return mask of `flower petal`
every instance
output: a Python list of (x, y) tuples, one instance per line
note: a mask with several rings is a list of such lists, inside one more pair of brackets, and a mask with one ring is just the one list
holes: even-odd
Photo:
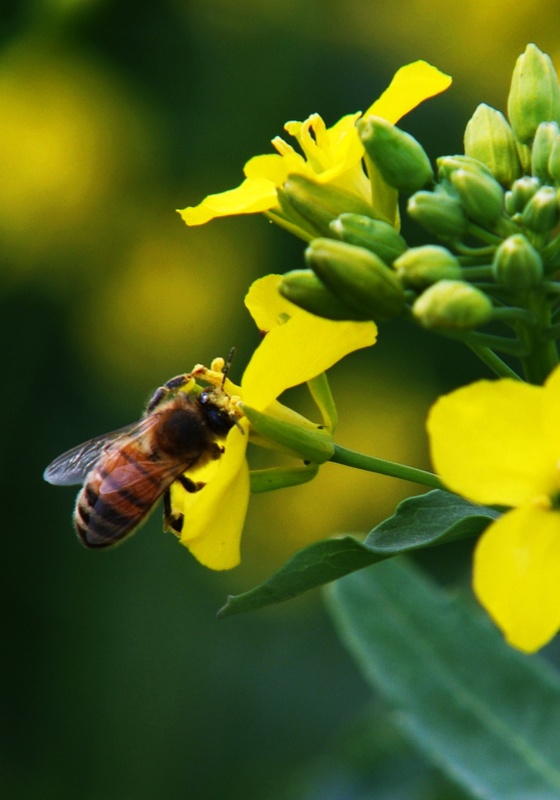
[(462, 388), (438, 400), (430, 411), (427, 424), (434, 467), (449, 488), (475, 502), (486, 504), (521, 505), (536, 497), (552, 494), (556, 487), (556, 463), (547, 444), (548, 433), (542, 425), (543, 388), (508, 379), (495, 381), (481, 381)]
[(299, 309), (287, 322), (271, 329), (255, 352), (242, 378), (243, 399), (246, 404), (261, 412), (286, 389), (306, 382), (323, 372), (352, 351), (372, 345), (376, 341), (377, 328), (373, 322), (335, 322), (317, 317)]
[[(560, 367), (557, 367), (550, 375), (546, 381), (544, 386), (543, 401), (543, 428), (546, 432), (546, 437), (552, 458), (560, 461)], [(560, 490), (560, 483), (556, 488)]]
[(423, 101), (442, 92), (449, 87), (452, 81), (451, 77), (441, 72), (436, 68), (424, 61), (417, 61), (399, 69), (388, 87), (379, 99), (375, 101), (363, 116), (374, 115), (381, 117), (394, 124)]
[(230, 215), (259, 213), (275, 207), (277, 203), (276, 188), (272, 182), (264, 178), (247, 178), (241, 185), (234, 189), (207, 196), (199, 205), (178, 211), (187, 225), (194, 226), (203, 224), (215, 218)]
[(249, 499), (249, 473), (246, 457), (248, 426), (245, 422), (243, 434), (237, 427), (232, 428), (226, 440), (225, 452), (218, 463), (218, 468), (212, 478), (203, 489), (191, 495), (175, 483), (172, 488), (172, 507), (175, 512), (183, 513), (185, 518), (180, 540), (201, 564), (215, 570), (226, 570), (237, 566), (240, 560), (240, 541)]
[(300, 311), (298, 307), (280, 295), (279, 288), (283, 275), (269, 274), (253, 282), (245, 298), (245, 305), (249, 311), (255, 323), (260, 331), (267, 332)]
[(296, 153), (292, 152), (290, 159), (277, 154), (265, 154), (252, 157), (244, 166), (244, 173), (246, 178), (256, 180), (262, 179), (270, 181), (275, 187), (283, 184), (288, 177), (287, 161), (303, 162), (303, 158)]
[(558, 589), (558, 578), (560, 574), (560, 512), (547, 510), (533, 506), (526, 506), (509, 512), (491, 525), (480, 539), (475, 553), (474, 570), (474, 589), (480, 601), (503, 631), (509, 643), (526, 652), (534, 652), (548, 642), (560, 628), (560, 593)]

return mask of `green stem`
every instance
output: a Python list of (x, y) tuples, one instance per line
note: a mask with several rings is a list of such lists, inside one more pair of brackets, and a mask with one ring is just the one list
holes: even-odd
[(547, 341), (553, 341), (560, 338), (560, 324), (553, 324), (547, 329), (543, 333), (543, 339)]
[(445, 489), (439, 478), (433, 473), (398, 463), (385, 460), (353, 451), (335, 444), (335, 452), (330, 460), (335, 463), (371, 472), (405, 480), (435, 489)]
[(535, 325), (538, 320), (534, 312), (528, 309), (519, 307), (499, 307), (493, 309), (492, 320), (511, 321), (520, 321), (528, 324), (529, 325)]
[(546, 298), (538, 295), (533, 295), (528, 298), (527, 306), (535, 315), (539, 322), (538, 326), (530, 326), (520, 325), (518, 329), (518, 336), (525, 344), (527, 348), (527, 354), (522, 360), (526, 380), (532, 384), (541, 385), (559, 361), (558, 352), (555, 341), (548, 339), (544, 334), (551, 326), (551, 307)]
[(520, 358), (526, 355), (528, 351), (526, 345), (518, 340), (500, 336), (473, 331), (466, 332), (446, 330), (441, 329), (437, 332), (448, 338), (454, 339), (462, 342), (470, 347), (474, 346), (485, 347), (500, 351)]
[(504, 378), (510, 378), (521, 381), (521, 377), (496, 354), (490, 348), (472, 343), (466, 342), (470, 348), (491, 370), (496, 376)]
[(474, 223), (469, 223), (468, 228), (468, 233), (482, 241), (486, 242), (490, 245), (494, 245), (499, 246), (502, 240), (502, 237), (491, 232), (490, 232)]
[(486, 280), (492, 278), (492, 269), (490, 265), (478, 265), (476, 266), (463, 266), (462, 271), (462, 278), (467, 281)]
[[(459, 241), (455, 241), (451, 244), (459, 255), (461, 266), (468, 266), (470, 262), (475, 264), (473, 265), (480, 264), (480, 257), (493, 256), (497, 247), (498, 243), (482, 247), (471, 247)], [(473, 263), (472, 259), (477, 259)]]

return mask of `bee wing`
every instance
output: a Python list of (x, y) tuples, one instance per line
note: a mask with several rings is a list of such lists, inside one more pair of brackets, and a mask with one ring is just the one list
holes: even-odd
[(44, 480), (53, 485), (71, 485), (82, 484), (85, 478), (95, 464), (108, 447), (121, 437), (130, 435), (142, 428), (142, 421), (128, 425), (106, 434), (96, 437), (78, 445), (57, 457), (48, 465), (43, 474)]

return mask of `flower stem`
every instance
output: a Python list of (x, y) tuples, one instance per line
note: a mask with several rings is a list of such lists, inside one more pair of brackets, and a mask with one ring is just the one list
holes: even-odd
[(518, 335), (527, 347), (527, 356), (521, 359), (526, 379), (530, 383), (541, 385), (552, 370), (558, 364), (559, 356), (555, 341), (548, 338), (543, 333), (551, 328), (551, 305), (543, 296), (533, 295), (528, 298), (528, 305), (540, 323), (536, 326), (519, 326)]
[(498, 377), (507, 378), (511, 378), (517, 380), (522, 380), (520, 376), (495, 353), (490, 348), (472, 343), (467, 342), (467, 344), (475, 355), (477, 355)]
[(330, 461), (355, 468), (405, 480), (435, 489), (446, 489), (439, 479), (435, 474), (416, 468), (367, 455), (334, 444), (335, 451)]

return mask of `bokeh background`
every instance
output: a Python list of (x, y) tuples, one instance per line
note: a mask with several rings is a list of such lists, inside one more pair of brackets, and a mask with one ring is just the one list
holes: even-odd
[[(560, 18), (556, 0), (480, 3), (350, 0), (122, 0), (4, 0), (0, 8), (0, 337), (2, 372), (2, 678), (0, 798), (105, 800), (309, 798), (459, 797), (438, 784), (405, 748), (335, 638), (317, 593), (274, 609), (217, 622), (214, 615), (229, 593), (239, 593), (265, 578), (296, 549), (309, 542), (342, 531), (367, 531), (415, 487), (328, 464), (310, 485), (253, 499), (243, 543), (244, 564), (229, 574), (204, 571), (161, 527), (157, 513), (130, 543), (107, 554), (86, 553), (77, 543), (69, 524), (75, 491), (44, 485), (41, 470), (57, 454), (83, 440), (136, 419), (151, 391), (172, 375), (238, 347), (232, 376), (238, 379), (258, 339), (241, 299), (256, 276), (302, 266), (302, 244), (258, 217), (242, 217), (188, 230), (174, 211), (240, 182), (242, 165), (252, 155), (266, 151), (285, 121), (319, 112), (330, 125), (343, 114), (368, 107), (399, 66), (422, 57), (455, 77), (452, 89), (408, 116), (402, 125), (422, 141), (431, 156), (461, 151), (463, 127), (479, 101), (504, 109), (513, 62), (529, 40), (556, 56)], [(340, 444), (428, 468), (423, 419), (434, 396), (484, 371), (453, 345), (387, 324), (373, 352), (351, 356), (331, 372), (340, 414)], [(390, 754), (399, 753), (400, 794), (386, 788)], [(302, 394), (291, 399), (310, 411)]]

